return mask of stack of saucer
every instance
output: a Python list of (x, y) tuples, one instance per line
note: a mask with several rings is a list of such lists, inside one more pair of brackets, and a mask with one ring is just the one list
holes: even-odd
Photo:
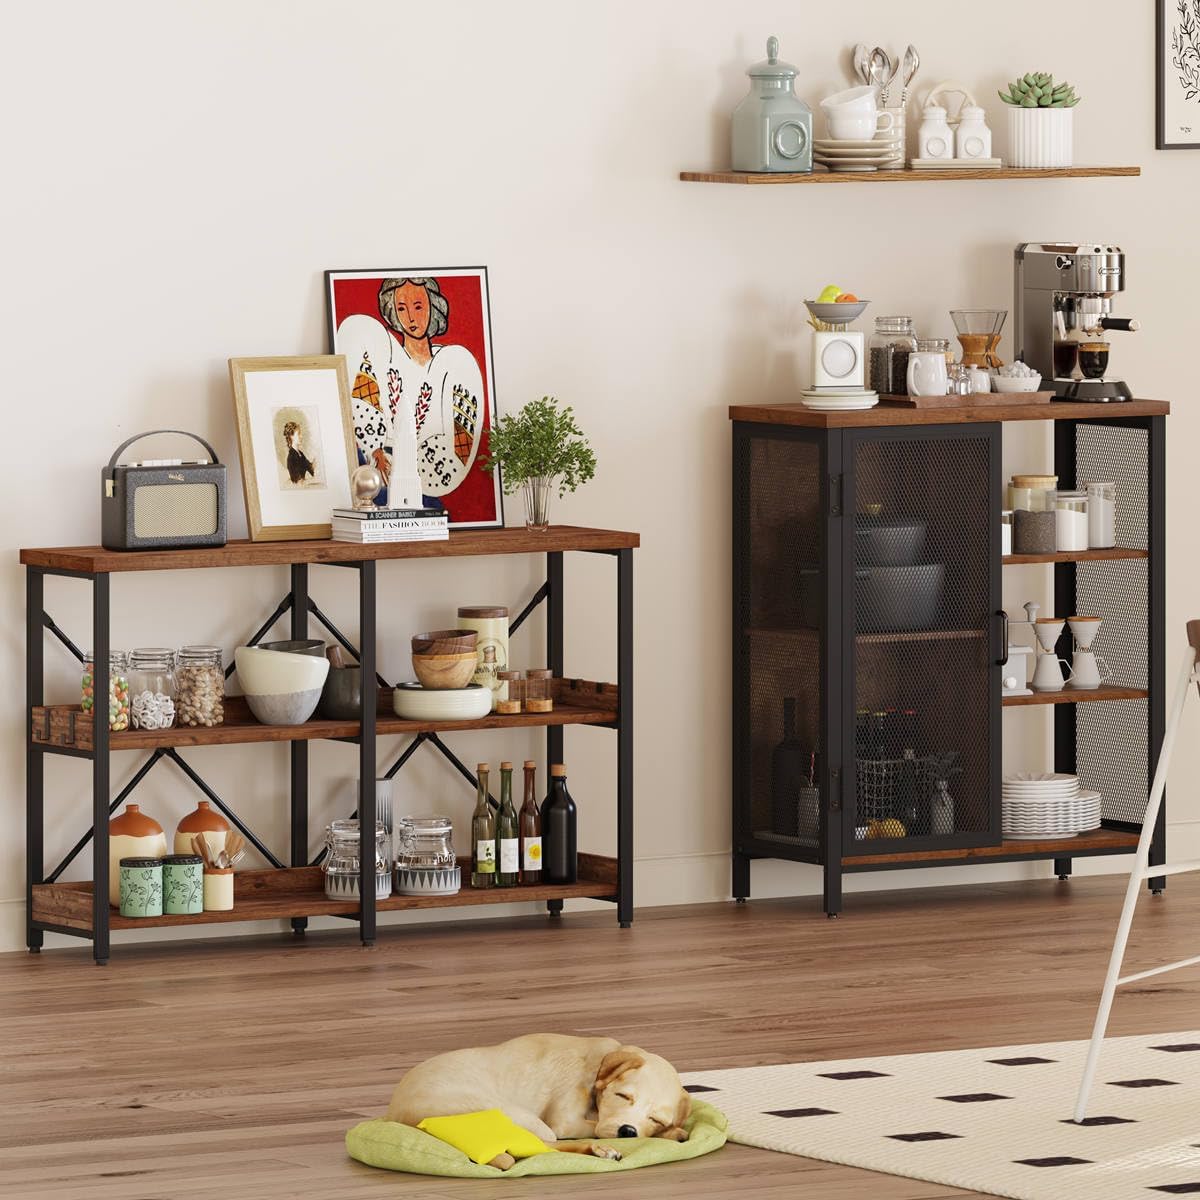
[(851, 388), (820, 387), (802, 390), (802, 402), (805, 406), (817, 411), (840, 411), (868, 409), (877, 405), (880, 399), (876, 391), (864, 388)]
[(1099, 827), (1101, 820), (1101, 797), (1100, 792), (1081, 790), (1076, 774), (1023, 773), (1005, 777), (1002, 783), (1002, 833), (1006, 840), (1046, 840), (1071, 838)]
[(903, 155), (900, 138), (884, 135), (872, 139), (858, 140), (825, 138), (814, 140), (814, 162), (822, 165), (833, 172), (866, 172), (881, 169), (899, 169), (903, 167)]

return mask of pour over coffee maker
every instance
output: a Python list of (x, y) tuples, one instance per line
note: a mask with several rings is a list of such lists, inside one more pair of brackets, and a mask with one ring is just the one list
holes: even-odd
[(1092, 616), (1072, 616), (1067, 621), (1074, 643), (1070, 688), (1081, 690), (1095, 690), (1103, 683), (1108, 682), (1112, 677), (1107, 665), (1091, 648), (1101, 622), (1101, 618)]
[(1007, 310), (951, 310), (950, 314), (955, 326), (962, 349), (962, 363), (968, 366), (994, 368), (1004, 365), (997, 352), (1002, 330), (1007, 316)]
[[(1058, 657), (1056, 646), (1065, 625), (1064, 618), (1040, 617), (1032, 622), (1037, 644), (1037, 661), (1031, 687), (1038, 692), (1054, 692), (1062, 690), (1066, 682), (1074, 678), (1071, 665)], [(1064, 677), (1060, 667), (1066, 667), (1069, 673)]]

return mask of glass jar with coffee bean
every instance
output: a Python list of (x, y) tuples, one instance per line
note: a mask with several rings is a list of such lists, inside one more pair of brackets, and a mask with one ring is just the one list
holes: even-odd
[(869, 387), (882, 395), (907, 393), (907, 367), (910, 354), (918, 348), (912, 316), (882, 316), (875, 319), (875, 331), (870, 338), (868, 347)]

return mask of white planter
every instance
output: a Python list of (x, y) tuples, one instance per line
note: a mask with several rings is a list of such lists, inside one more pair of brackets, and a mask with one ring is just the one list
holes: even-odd
[(1008, 106), (1008, 165), (1014, 167), (1039, 168), (1070, 167), (1073, 162), (1073, 108), (1025, 108)]

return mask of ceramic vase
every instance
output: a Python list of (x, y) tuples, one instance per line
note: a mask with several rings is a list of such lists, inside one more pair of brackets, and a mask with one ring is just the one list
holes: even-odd
[(1028, 168), (1057, 168), (1070, 167), (1073, 162), (1073, 108), (1024, 108), (1009, 105), (1008, 110), (1008, 166)]
[(120, 859), (125, 858), (141, 858), (160, 859), (166, 855), (167, 848), (164, 830), (156, 821), (141, 812), (138, 805), (129, 803), (121, 814), (111, 820), (109, 826), (109, 901), (114, 907), (120, 904)]
[(209, 852), (210, 859), (223, 849), (231, 827), (227, 819), (212, 807), (208, 800), (200, 800), (195, 810), (181, 819), (174, 837), (173, 853), (179, 855), (190, 855), (195, 853), (192, 843), (193, 835), (203, 833)]

